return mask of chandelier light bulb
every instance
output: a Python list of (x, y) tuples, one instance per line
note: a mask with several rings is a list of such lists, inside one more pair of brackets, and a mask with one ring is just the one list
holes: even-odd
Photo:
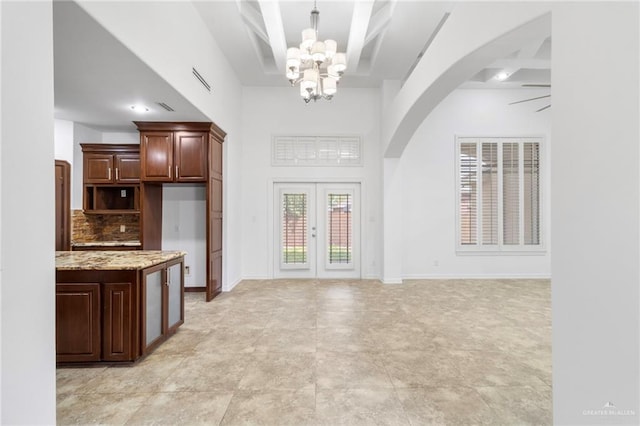
[(317, 35), (316, 32), (317, 31), (312, 28), (308, 28), (302, 31), (302, 38), (301, 49), (310, 49), (313, 44), (316, 40)]
[(318, 76), (318, 72), (314, 69), (308, 69), (304, 71), (303, 78), (300, 84), (302, 89), (303, 88), (306, 90), (313, 89), (317, 86)]
[(332, 40), (328, 39), (330, 40), (325, 40), (324, 44), (325, 46), (325, 52), (326, 58), (331, 59), (333, 58), (337, 51), (337, 42), (334, 40)]
[(337, 81), (334, 79), (330, 77), (326, 77), (322, 79), (323, 85), (323, 90), (325, 94), (330, 96), (334, 95), (337, 91)]
[(336, 80), (337, 82), (340, 78), (340, 73), (336, 70), (334, 65), (329, 65), (327, 68), (327, 73), (328, 77), (330, 77)]
[(325, 53), (325, 44), (321, 41), (316, 41), (312, 46), (312, 53), (311, 53), (313, 61), (317, 63), (321, 63), (325, 61), (326, 58)]
[(300, 74), (297, 68), (291, 68), (287, 70), (286, 77), (294, 84), (296, 79), (297, 80), (300, 76)]
[(344, 72), (347, 68), (346, 63), (346, 54), (344, 53), (336, 53), (332, 59), (332, 64), (334, 68), (334, 70), (340, 74)]

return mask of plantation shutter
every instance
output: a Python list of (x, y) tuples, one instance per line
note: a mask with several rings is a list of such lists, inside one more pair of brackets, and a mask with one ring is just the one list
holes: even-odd
[(482, 245), (496, 245), (498, 242), (498, 143), (482, 143)]
[(463, 143), (460, 147), (460, 209), (459, 213), (460, 221), (460, 244), (465, 245), (473, 245), (477, 244), (477, 170), (477, 143)]
[(523, 144), (523, 161), (524, 173), (523, 177), (524, 207), (524, 245), (536, 245), (540, 244), (540, 183), (539, 144), (537, 143), (527, 142)]
[(526, 247), (530, 250), (534, 245), (541, 249), (541, 199), (540, 142), (533, 138), (458, 138), (458, 145), (458, 248), (463, 250), (475, 248), (479, 250), (520, 250)]
[(503, 189), (502, 193), (503, 199), (503, 244), (508, 245), (516, 245), (520, 243), (520, 228), (519, 223), (520, 223), (519, 156), (519, 147), (517, 143), (502, 143), (502, 161)]

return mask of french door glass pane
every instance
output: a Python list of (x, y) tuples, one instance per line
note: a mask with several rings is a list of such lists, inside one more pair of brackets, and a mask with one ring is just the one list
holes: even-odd
[(346, 193), (340, 194), (328, 194), (327, 217), (327, 234), (327, 251), (328, 259), (330, 264), (348, 264), (352, 262), (352, 245), (353, 241), (352, 230), (352, 201), (351, 194)]
[(308, 202), (306, 193), (284, 193), (282, 199), (282, 233), (281, 237), (282, 245), (281, 259), (283, 264), (303, 264), (307, 263), (307, 252)]
[(462, 143), (460, 147), (460, 243), (463, 245), (474, 245), (477, 241), (477, 162), (476, 143)]
[(503, 244), (508, 245), (517, 245), (520, 243), (519, 226), (520, 221), (519, 170), (519, 143), (504, 143), (502, 147), (503, 163)]

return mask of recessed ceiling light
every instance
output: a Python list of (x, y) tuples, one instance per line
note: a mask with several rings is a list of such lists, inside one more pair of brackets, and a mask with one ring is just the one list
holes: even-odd
[(130, 108), (134, 111), (140, 113), (144, 113), (149, 111), (149, 110), (146, 106), (142, 105), (132, 105)]
[(497, 73), (494, 78), (499, 81), (503, 81), (507, 79), (510, 75), (510, 74), (504, 71), (500, 71), (502, 72)]

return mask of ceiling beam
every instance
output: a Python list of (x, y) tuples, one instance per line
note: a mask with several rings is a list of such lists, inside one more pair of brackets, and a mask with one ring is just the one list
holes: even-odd
[(391, 21), (396, 4), (396, 0), (393, 0), (389, 2), (371, 17), (368, 27), (367, 34), (365, 38), (364, 45), (368, 44), (380, 34), (388, 25)]
[(268, 43), (271, 48), (276, 68), (284, 71), (286, 66), (286, 53), (287, 49), (286, 40), (279, 1), (275, 0), (259, 0), (260, 7), (264, 24), (268, 35)]
[(373, 7), (374, 1), (370, 0), (366, 0), (364, 1), (358, 1), (354, 2), (354, 6), (350, 30), (346, 54), (347, 60), (347, 66), (352, 72), (356, 72), (360, 61), (360, 57), (365, 44), (365, 40)]
[(248, 27), (252, 31), (266, 43), (269, 43), (269, 38), (267, 33), (263, 27), (262, 24), (263, 19), (259, 12), (254, 8), (248, 4), (246, 0), (237, 0), (236, 3), (241, 16), (243, 20)]
[[(508, 76), (512, 75), (523, 68), (533, 68), (525, 66), (525, 61), (532, 65), (536, 64), (537, 60), (533, 58), (537, 53), (544, 42), (545, 42), (546, 38), (541, 38), (522, 47), (518, 52), (515, 59), (505, 59), (500, 61), (496, 61), (496, 63), (502, 62), (503, 66), (499, 66), (500, 70), (494, 74), (492, 78), (496, 78), (499, 74), (504, 73)], [(550, 68), (550, 60), (547, 61), (539, 61), (537, 69)], [(542, 66), (544, 62), (546, 62), (546, 67)]]

